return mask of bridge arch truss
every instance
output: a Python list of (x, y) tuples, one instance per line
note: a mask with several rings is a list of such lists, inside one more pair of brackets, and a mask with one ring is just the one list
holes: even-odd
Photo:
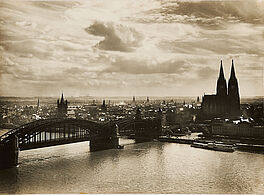
[(111, 131), (102, 124), (86, 120), (76, 119), (64, 119), (56, 118), (54, 119), (48, 119), (35, 121), (22, 126), (12, 130), (8, 132), (0, 137), (0, 143), (8, 143), (15, 135), (18, 139), (18, 142), (20, 150), (30, 149), (63, 144), (90, 140), (108, 136), (111, 134)]

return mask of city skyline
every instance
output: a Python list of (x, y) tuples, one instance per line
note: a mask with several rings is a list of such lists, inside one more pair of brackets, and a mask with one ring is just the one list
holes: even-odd
[(159, 1), (151, 0), (134, 2), (127, 0), (123, 1), (117, 0), (105, 2), (97, 1), (23, 1), (19, 2), (12, 0), (7, 2), (1, 1), (0, 12), (1, 39), (0, 46), (1, 55), (0, 82), (0, 96), (21, 96), (26, 97), (59, 96), (62, 90), (67, 97), (90, 96), (110, 97), (115, 96), (201, 96), (205, 93), (215, 93), (215, 87), (221, 60), (223, 60), (224, 74), (229, 77), (231, 66), (231, 60), (233, 58), (241, 96), (264, 96), (263, 84), (264, 38), (264, 2), (259, 0), (253, 1), (214, 1), (210, 2), (202, 1)]

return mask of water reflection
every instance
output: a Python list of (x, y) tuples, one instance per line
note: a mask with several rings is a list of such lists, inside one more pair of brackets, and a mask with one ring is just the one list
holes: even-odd
[(20, 157), (20, 167), (6, 170), (0, 171), (0, 192), (19, 193), (195, 193), (262, 193), (264, 188), (264, 155), (241, 152), (228, 153), (198, 149), (185, 145), (170, 143), (150, 142), (135, 144), (128, 140), (121, 140), (121, 144), (127, 144), (123, 150), (108, 150), (96, 152), (89, 152), (89, 143), (87, 142), (59, 146), (26, 151), (21, 152)]
[(14, 168), (2, 170), (0, 172), (0, 193), (6, 193), (4, 192), (15, 193), (17, 191), (17, 187), (18, 187), (17, 183), (19, 183), (18, 176), (18, 171), (17, 167), (14, 167)]

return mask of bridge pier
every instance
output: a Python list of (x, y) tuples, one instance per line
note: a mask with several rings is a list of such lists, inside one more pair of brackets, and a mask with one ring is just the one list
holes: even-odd
[(8, 143), (1, 143), (0, 146), (0, 169), (10, 168), (14, 166), (18, 165), (18, 152), (19, 154), (18, 140), (17, 136), (13, 136)]
[(119, 146), (119, 138), (118, 138), (115, 136), (111, 137), (104, 138), (94, 139), (90, 141), (90, 150), (91, 152), (96, 151), (104, 150), (109, 149), (115, 149), (119, 148), (120, 144)]

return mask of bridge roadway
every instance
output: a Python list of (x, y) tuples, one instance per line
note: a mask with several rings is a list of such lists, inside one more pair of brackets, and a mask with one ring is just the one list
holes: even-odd
[(123, 136), (132, 136), (140, 141), (145, 140), (149, 140), (158, 137), (161, 131), (161, 123), (160, 118), (152, 119), (137, 119), (131, 118), (114, 121), (110, 121), (106, 123), (100, 123), (92, 121), (79, 119), (55, 118), (39, 120), (21, 126), (11, 130), (1, 136), (0, 137), (0, 169), (16, 166), (18, 163), (18, 155), (19, 151), (64, 144), (73, 143), (84, 141), (90, 141), (90, 151), (95, 151), (115, 148), (119, 148), (119, 141), (118, 137)]

